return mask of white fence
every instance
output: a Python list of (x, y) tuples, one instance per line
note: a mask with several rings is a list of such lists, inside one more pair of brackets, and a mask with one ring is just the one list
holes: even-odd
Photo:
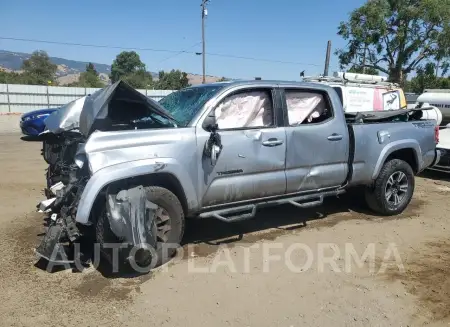
[[(95, 92), (98, 88), (65, 87), (51, 86), (25, 85), (13, 84), (0, 84), (0, 114), (17, 113), (23, 113), (37, 109), (58, 107), (83, 96)], [(174, 91), (171, 90), (152, 90), (138, 89), (139, 92), (157, 101)]]

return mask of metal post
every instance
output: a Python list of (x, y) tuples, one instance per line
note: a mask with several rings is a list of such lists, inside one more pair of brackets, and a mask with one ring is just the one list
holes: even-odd
[(11, 113), (11, 105), (10, 101), (9, 88), (9, 84), (6, 84), (6, 90), (7, 98), (8, 108), (8, 112)]
[(201, 9), (202, 7), (202, 62), (203, 78), (202, 83), (205, 84), (206, 82), (206, 60), (205, 55), (206, 57), (205, 48), (206, 50), (205, 39), (205, 19), (207, 14), (206, 11), (206, 5), (209, 0), (202, 0)]
[(328, 41), (327, 46), (326, 56), (324, 72), (324, 76), (328, 76), (329, 67), (330, 59), (331, 45), (331, 41)]
[(49, 109), (50, 107), (49, 93), (48, 86), (46, 86), (47, 100), (47, 104)]

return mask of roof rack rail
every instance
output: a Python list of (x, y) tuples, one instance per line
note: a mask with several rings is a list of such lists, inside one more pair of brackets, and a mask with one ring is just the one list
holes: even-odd
[(399, 85), (395, 83), (384, 81), (382, 76), (375, 76), (371, 77), (371, 75), (359, 74), (347, 74), (353, 76), (359, 77), (358, 76), (369, 78), (367, 79), (352, 79), (346, 78), (345, 73), (335, 73), (335, 76), (325, 76), (321, 75), (315, 76), (307, 76), (303, 77), (303, 82), (310, 82), (333, 83), (338, 83), (344, 85), (372, 86), (375, 87), (382, 86), (395, 87), (399, 87)]

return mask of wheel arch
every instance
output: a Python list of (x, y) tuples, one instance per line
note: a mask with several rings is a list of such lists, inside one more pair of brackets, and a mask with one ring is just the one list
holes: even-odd
[(416, 175), (419, 171), (419, 167), (418, 158), (416, 151), (412, 148), (403, 148), (405, 149), (400, 149), (393, 152), (386, 158), (385, 162), (387, 162), (393, 159), (398, 159), (402, 160), (406, 162), (410, 165)]
[(76, 221), (81, 224), (90, 224), (95, 212), (92, 208), (97, 207), (109, 186), (120, 186), (123, 182), (125, 188), (141, 185), (146, 186), (158, 186), (163, 187), (169, 190), (177, 196), (183, 208), (185, 215), (197, 207), (198, 203), (196, 194), (191, 180), (185, 171), (183, 171), (179, 165), (167, 163), (163, 164), (159, 162), (155, 163), (141, 163), (137, 168), (135, 162), (131, 162), (117, 167), (113, 166), (102, 169), (93, 175), (88, 182), (83, 192), (79, 202), (76, 217)]
[(377, 161), (372, 177), (373, 181), (377, 178), (384, 164), (389, 161), (393, 159), (398, 159), (403, 160), (409, 164), (413, 170), (416, 175), (420, 170), (421, 163), (420, 158), (422, 157), (421, 150), (420, 146), (416, 140), (405, 140), (403, 141), (393, 142), (387, 145), (382, 151)]
[(173, 174), (166, 172), (160, 172), (158, 173), (154, 173), (143, 175), (129, 177), (114, 181), (111, 182), (102, 187), (95, 200), (89, 214), (89, 221), (93, 220), (98, 207), (105, 198), (108, 188), (112, 187), (122, 189), (129, 189), (141, 185), (145, 187), (148, 186), (156, 186), (164, 188), (172, 192), (179, 200), (182, 206), (185, 217), (189, 210), (186, 195), (180, 182)]

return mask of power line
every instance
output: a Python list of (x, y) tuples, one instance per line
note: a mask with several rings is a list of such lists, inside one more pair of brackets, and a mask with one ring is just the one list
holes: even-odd
[[(173, 53), (177, 55), (182, 53), (198, 55), (196, 52), (192, 52), (180, 50), (174, 50), (162, 49), (150, 48), (128, 47), (109, 45), (89, 44), (54, 41), (32, 39), (5, 37), (0, 36), (0, 40), (6, 40), (19, 41), (51, 44), (73, 46), (114, 49), (125, 50), (150, 51), (148, 52), (162, 52)], [(267, 62), (285, 64), (313, 66), (320, 67), (323, 65), (308, 63), (288, 61), (276, 60), (261, 58), (241, 56), (227, 54), (217, 53), (207, 53), (208, 55), (227, 58), (240, 59), (245, 60)]]
[(198, 42), (189, 47), (176, 53), (173, 55), (167, 57), (158, 62), (156, 65), (158, 65), (163, 62), (167, 60), (171, 59), (181, 54), (186, 53), (191, 53), (187, 51), (195, 47), (200, 44), (202, 43), (200, 42)]
[(249, 60), (267, 62), (277, 63), (286, 64), (301, 65), (305, 65), (321, 67), (321, 65), (309, 63), (296, 62), (288, 61), (275, 60), (269, 59), (257, 58), (241, 56), (231, 55), (227, 54), (213, 53), (208, 53), (208, 55), (222, 57), (233, 58), (238, 59)]
[(59, 45), (78, 46), (87, 47), (104, 48), (124, 50), (133, 50), (144, 51), (163, 52), (167, 52), (176, 53), (180, 51), (163, 49), (148, 48), (126, 47), (107, 45), (90, 44), (76, 43), (53, 41), (33, 39), (16, 38), (6, 37), (0, 37), (0, 39), (7, 40), (20, 41), (40, 43), (55, 44)]

